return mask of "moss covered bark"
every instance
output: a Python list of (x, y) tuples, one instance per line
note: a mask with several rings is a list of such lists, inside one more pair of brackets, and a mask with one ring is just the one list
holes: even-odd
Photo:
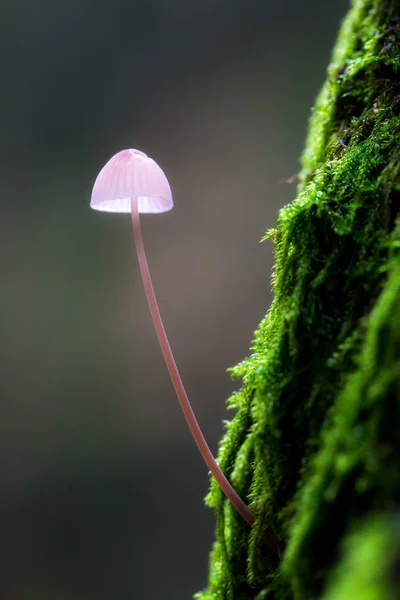
[[(196, 597), (201, 600), (308, 600), (312, 598), (389, 600), (400, 596), (399, 576), (396, 572), (399, 527), (395, 514), (400, 508), (400, 224), (397, 219), (400, 208), (400, 0), (354, 0), (340, 32), (326, 81), (314, 107), (296, 199), (280, 212), (276, 229), (271, 231), (276, 257), (273, 278), (274, 301), (256, 333), (251, 356), (233, 370), (233, 376), (242, 378), (242, 388), (228, 401), (237, 411), (220, 445), (219, 463), (239, 493), (248, 500), (258, 519), (250, 530), (212, 481), (208, 504), (216, 509), (217, 537), (211, 558), (209, 587)], [(372, 567), (363, 555), (383, 567), (369, 574)], [(348, 540), (343, 560), (341, 552), (343, 538)]]

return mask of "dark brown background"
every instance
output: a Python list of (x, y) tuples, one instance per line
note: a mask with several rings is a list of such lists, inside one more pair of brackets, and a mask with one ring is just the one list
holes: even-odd
[(0, 524), (1, 536), (0, 597), (5, 600), (140, 600), (144, 599), (187, 600), (206, 583), (208, 555), (213, 539), (213, 513), (202, 505), (208, 484), (206, 469), (193, 445), (174, 396), (149, 318), (134, 253), (129, 217), (97, 213), (89, 209), (91, 187), (99, 169), (112, 154), (125, 147), (137, 147), (156, 159), (169, 177), (176, 205), (171, 213), (143, 218), (144, 238), (161, 310), (187, 391), (214, 452), (222, 432), (226, 398), (235, 387), (224, 370), (247, 355), (252, 336), (270, 301), (272, 243), (258, 244), (266, 229), (275, 225), (277, 209), (294, 197), (296, 187), (278, 183), (297, 171), (311, 105), (322, 82), (340, 19), (348, 2), (227, 0), (58, 0), (13, 0), (2, 6), (1, 167), (1, 233), (0, 442)]

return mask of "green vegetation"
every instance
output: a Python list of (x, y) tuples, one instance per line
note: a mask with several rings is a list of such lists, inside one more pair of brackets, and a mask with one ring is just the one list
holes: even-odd
[(323, 596), (323, 600), (345, 600), (349, 598), (355, 598), (359, 600), (396, 600), (398, 596), (398, 588), (400, 581), (400, 565), (398, 557), (400, 530), (400, 518), (383, 517), (374, 519), (365, 526), (351, 535), (344, 543), (344, 559), (334, 571), (328, 586), (327, 593)]
[[(400, 225), (396, 220), (400, 205), (400, 0), (354, 0), (340, 32), (325, 84), (317, 100), (304, 153), (297, 198), (280, 212), (276, 229), (267, 233), (275, 245), (276, 258), (273, 277), (274, 301), (255, 335), (252, 355), (231, 371), (243, 380), (242, 388), (228, 401), (237, 411), (220, 445), (219, 463), (243, 498), (247, 498), (258, 519), (251, 531), (212, 481), (208, 502), (217, 512), (217, 538), (211, 558), (209, 588), (196, 596), (201, 600), (308, 600), (312, 598), (390, 600), (394, 585), (400, 594), (399, 578), (389, 582), (389, 555), (395, 563), (394, 543), (381, 520), (362, 526), (363, 519), (397, 510), (400, 500)], [(349, 540), (343, 564), (339, 566), (341, 542), (357, 525), (362, 529)], [(367, 559), (374, 560), (374, 572)]]

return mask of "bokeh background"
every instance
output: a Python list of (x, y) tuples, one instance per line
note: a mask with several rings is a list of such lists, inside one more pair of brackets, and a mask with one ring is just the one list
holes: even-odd
[(208, 487), (208, 475), (184, 423), (152, 328), (135, 258), (129, 217), (90, 211), (90, 190), (98, 171), (113, 153), (125, 147), (137, 147), (156, 159), (169, 177), (176, 203), (173, 212), (142, 218), (146, 248), (162, 315), (187, 390), (211, 448), (216, 451), (226, 417), (225, 400), (240, 383), (231, 381), (225, 370), (247, 355), (254, 330), (270, 304), (271, 242), (258, 243), (267, 228), (275, 226), (277, 209), (295, 197), (295, 186), (279, 182), (297, 172), (311, 106), (323, 80), (340, 20), (347, 9), (348, 1), (292, 0), (9, 0), (1, 5), (1, 82), (0, 253), (1, 267), (0, 406), (0, 526), (1, 536), (0, 599), (5, 600), (147, 600), (187, 600), (206, 584), (208, 560), (214, 533), (214, 514), (202, 503)]

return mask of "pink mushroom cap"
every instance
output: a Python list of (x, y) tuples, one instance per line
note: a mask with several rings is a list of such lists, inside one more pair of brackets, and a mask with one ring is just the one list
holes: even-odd
[(90, 207), (99, 211), (119, 213), (131, 213), (131, 199), (137, 199), (138, 213), (160, 213), (172, 209), (173, 201), (170, 186), (164, 173), (155, 161), (139, 150), (133, 149), (127, 149), (119, 152), (112, 157), (101, 170), (95, 182), (92, 193)]

